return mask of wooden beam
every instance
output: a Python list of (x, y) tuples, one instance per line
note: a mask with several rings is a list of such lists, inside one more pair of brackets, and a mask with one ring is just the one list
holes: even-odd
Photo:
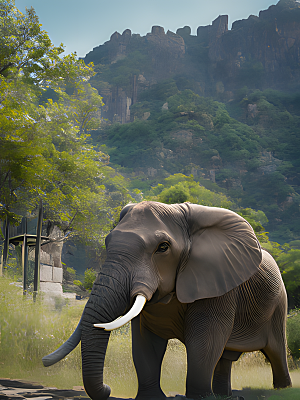
[(22, 246), (22, 262), (23, 280), (23, 295), (26, 295), (27, 291), (27, 281), (28, 263), (28, 254), (27, 237), (25, 232), (24, 234), (24, 238)]
[(26, 237), (27, 231), (27, 218), (23, 216), (22, 223), (22, 232), (24, 236), (23, 242), (22, 245), (22, 262), (23, 282), (23, 295), (27, 295), (27, 285), (28, 265), (28, 254), (27, 235)]
[(40, 201), (39, 212), (38, 217), (36, 238), (35, 255), (35, 260), (34, 281), (34, 289), (33, 287), (34, 293), (33, 292), (34, 298), (35, 298), (39, 290), (40, 282), (40, 258), (41, 238), (42, 227), (43, 215), (43, 206), (42, 201)]
[(3, 255), (3, 259), (2, 268), (5, 270), (8, 257), (9, 243), (9, 221), (7, 217), (6, 216), (5, 227), (5, 235), (4, 244)]

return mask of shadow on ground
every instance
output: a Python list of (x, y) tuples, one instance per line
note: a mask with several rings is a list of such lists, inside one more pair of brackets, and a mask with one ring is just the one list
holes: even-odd
[[(64, 390), (55, 388), (45, 387), (39, 384), (27, 381), (6, 379), (0, 379), (0, 400), (8, 399), (17, 400), (31, 399), (38, 400), (51, 400), (49, 399), (58, 400), (86, 399), (90, 398), (86, 394), (84, 390)], [(281, 390), (270, 390), (246, 388), (242, 390), (234, 390), (231, 399), (234, 400), (278, 400), (282, 399), (287, 400), (300, 400), (300, 388), (293, 388)], [(173, 400), (171, 399), (180, 400), (185, 399), (185, 397), (177, 395), (176, 397), (169, 397), (168, 399)], [(110, 400), (133, 400), (131, 399), (123, 399), (114, 397), (110, 397)], [(210, 397), (205, 400), (212, 400), (216, 397)]]

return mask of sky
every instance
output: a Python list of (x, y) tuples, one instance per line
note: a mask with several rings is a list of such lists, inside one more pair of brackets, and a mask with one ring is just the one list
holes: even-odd
[(23, 13), (26, 8), (34, 8), (45, 31), (47, 31), (54, 45), (65, 44), (65, 53), (77, 52), (78, 56), (83, 57), (95, 47), (100, 45), (109, 40), (111, 35), (116, 31), (120, 33), (129, 28), (133, 33), (137, 33), (143, 36), (150, 32), (152, 26), (157, 25), (165, 27), (165, 31), (169, 30), (176, 33), (177, 29), (187, 25), (191, 27), (192, 34), (196, 34), (197, 27), (208, 25), (220, 15), (229, 15), (229, 30), (234, 21), (247, 18), (251, 15), (258, 15), (260, 10), (266, 10), (271, 4), (276, 4), (279, 0), (142, 0), (15, 0), (16, 7)]

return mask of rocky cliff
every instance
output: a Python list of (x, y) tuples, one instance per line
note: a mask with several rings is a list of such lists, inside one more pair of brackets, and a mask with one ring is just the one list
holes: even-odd
[(290, 0), (280, 0), (278, 4), (270, 6), (268, 10), (261, 11), (258, 17), (252, 15), (247, 19), (234, 22), (230, 31), (225, 31), (209, 44), (209, 57), (213, 67), (215, 77), (222, 78), (231, 89), (237, 87), (245, 82), (252, 86), (273, 87), (280, 89), (294, 89), (295, 82), (299, 80), (300, 72), (300, 5), (298, 1)]
[(111, 35), (110, 40), (102, 45), (96, 47), (84, 57), (85, 62), (94, 62), (94, 64), (114, 64), (125, 58), (131, 53), (137, 50), (141, 51), (143, 54), (147, 54), (151, 57), (152, 67), (159, 69), (161, 75), (167, 78), (169, 73), (174, 73), (176, 70), (176, 65), (173, 65), (174, 61), (183, 57), (185, 53), (185, 44), (182, 37), (170, 31), (165, 32), (163, 27), (158, 26), (153, 26), (152, 31), (143, 37), (137, 34), (132, 34), (128, 28), (121, 35), (117, 32)]
[[(109, 65), (111, 71), (116, 71), (116, 75), (120, 74), (122, 77), (116, 84), (114, 78), (105, 85), (97, 85), (102, 78), (100, 73), (93, 82), (103, 97), (105, 105), (103, 112), (103, 116), (111, 121), (125, 123), (131, 121), (130, 112), (130, 106), (136, 103), (139, 92), (144, 90), (161, 80), (166, 79), (182, 70), (183, 70), (182, 61), (185, 54), (185, 46), (184, 39), (180, 36), (168, 30), (166, 34), (163, 27), (157, 26), (153, 26), (152, 31), (143, 37), (133, 33), (128, 29), (121, 34), (116, 32), (111, 36), (110, 40), (104, 44), (94, 48), (84, 59), (86, 63), (92, 62), (96, 65)], [(128, 59), (134, 60), (128, 66)], [(135, 65), (135, 56), (139, 59)], [(129, 75), (127, 81), (124, 75)], [(125, 74), (122, 67), (126, 69)], [(120, 73), (117, 68), (121, 69)]]
[(300, 75), (300, 2), (295, 0), (280, 0), (278, 3), (259, 13), (259, 17), (251, 15), (248, 19), (233, 22), (232, 30), (228, 30), (228, 15), (219, 16), (210, 26), (200, 26), (197, 30), (197, 35), (191, 35), (190, 27), (179, 28), (176, 33), (164, 31), (163, 27), (153, 26), (152, 31), (143, 37), (133, 33), (128, 29), (121, 34), (114, 32), (109, 41), (93, 49), (84, 59), (87, 63), (92, 61), (97, 67), (98, 73), (93, 79), (93, 85), (98, 89), (104, 100), (103, 118), (124, 123), (132, 121), (133, 117), (130, 107), (135, 104), (142, 93), (161, 81), (172, 78), (178, 81), (177, 87), (189, 88), (201, 95), (212, 96), (224, 101), (231, 100), (236, 90), (245, 86), (252, 89), (260, 89), (271, 88), (289, 90), (300, 89), (299, 81)]

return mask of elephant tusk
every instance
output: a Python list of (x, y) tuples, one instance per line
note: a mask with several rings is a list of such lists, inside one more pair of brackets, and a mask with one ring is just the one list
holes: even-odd
[(137, 295), (137, 296), (133, 305), (129, 312), (123, 316), (113, 321), (108, 323), (104, 323), (94, 324), (94, 327), (100, 328), (104, 328), (104, 330), (109, 331), (119, 328), (124, 325), (138, 315), (139, 315), (143, 308), (147, 299), (142, 295)]

